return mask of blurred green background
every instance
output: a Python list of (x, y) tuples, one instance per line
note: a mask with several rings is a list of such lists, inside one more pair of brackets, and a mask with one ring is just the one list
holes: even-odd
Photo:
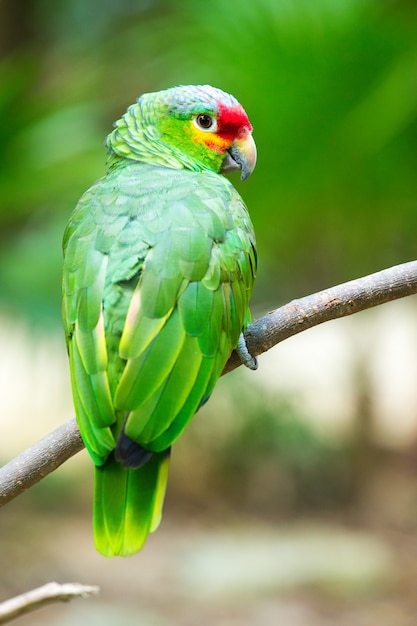
[[(255, 316), (299, 296), (415, 258), (417, 221), (417, 4), (408, 0), (214, 0), (204, 4), (183, 0), (59, 0), (0, 0), (0, 385), (2, 413), (0, 459), (6, 460), (72, 415), (60, 316), (61, 237), (68, 217), (84, 189), (105, 172), (104, 139), (114, 122), (141, 93), (179, 84), (212, 84), (236, 95), (253, 123), (259, 158), (255, 173), (244, 185), (233, 179), (248, 205), (257, 231), (260, 267), (253, 303)], [(387, 309), (388, 322), (368, 311), (358, 322), (342, 320), (311, 343), (299, 336), (294, 369), (286, 366), (285, 351), (262, 361), (256, 379), (238, 371), (219, 382), (220, 389), (177, 446), (167, 505), (166, 524), (142, 554), (125, 564), (103, 561), (94, 555), (89, 534), (91, 469), (83, 455), (3, 511), (0, 528), (11, 572), (0, 579), (1, 597), (51, 579), (81, 578), (78, 560), (88, 559), (91, 583), (103, 584), (102, 600), (43, 612), (38, 624), (163, 624), (368, 624), (415, 624), (417, 569), (409, 554), (417, 552), (417, 512), (416, 397), (403, 383), (417, 375), (414, 298), (406, 304)], [(221, 558), (240, 536), (239, 554), (255, 554), (255, 559), (224, 575), (226, 594), (204, 601), (209, 567), (203, 557), (206, 535), (218, 537), (219, 561), (212, 564), (217, 574), (225, 569)], [(270, 550), (280, 540), (274, 562), (293, 555), (282, 583), (275, 569), (260, 588), (253, 580), (227, 591), (240, 570), (256, 571), (263, 547), (249, 542), (271, 528)], [(380, 380), (392, 380), (402, 394), (411, 426), (398, 438), (396, 399), (386, 402)], [(314, 378), (320, 367), (350, 381), (335, 402)], [(356, 556), (350, 570), (325, 569), (349, 543), (353, 530), (367, 534), (347, 552)], [(186, 546), (181, 528), (201, 547), (201, 562), (178, 555)], [(112, 587), (112, 577), (132, 581), (128, 603)], [(326, 553), (326, 538), (316, 555), (317, 535), (331, 538), (333, 531), (342, 541)], [(302, 398), (319, 397), (331, 421), (320, 422), (321, 409)], [(301, 372), (297, 384), (279, 385), (286, 372)], [(197, 587), (191, 594), (187, 574), (179, 575), (186, 559)], [(386, 360), (374, 360), (385, 334)], [(381, 415), (388, 415), (388, 435), (380, 435)], [(141, 563), (152, 572), (152, 594)], [(313, 550), (310, 576), (301, 575)], [(28, 549), (28, 525), (37, 547)], [(342, 414), (346, 422), (338, 432), (334, 425)], [(344, 346), (345, 361), (331, 346)], [(287, 528), (297, 528), (296, 539), (287, 536)], [(398, 345), (413, 350), (404, 359)], [(404, 335), (390, 335), (393, 328), (404, 329)], [(360, 559), (370, 555), (368, 571)], [(165, 556), (168, 570), (158, 568)], [(20, 623), (37, 624), (35, 616)], [(173, 579), (179, 586), (166, 593)], [(233, 549), (228, 561), (237, 563)]]

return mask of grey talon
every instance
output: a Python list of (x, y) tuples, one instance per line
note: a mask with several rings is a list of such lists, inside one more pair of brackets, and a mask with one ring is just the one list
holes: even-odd
[(257, 358), (252, 356), (248, 350), (245, 339), (243, 333), (241, 333), (239, 339), (236, 349), (236, 351), (242, 364), (248, 368), (252, 370), (257, 370), (258, 366)]

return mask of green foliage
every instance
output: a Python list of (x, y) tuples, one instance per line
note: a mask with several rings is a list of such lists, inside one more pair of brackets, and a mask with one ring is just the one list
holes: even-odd
[(261, 263), (256, 298), (269, 305), (415, 257), (417, 93), (415, 81), (417, 58), (417, 13), (413, 3), (348, 0), (258, 0), (250, 2), (212, 0), (209, 11), (197, 9), (192, 0), (149, 2), (63, 2), (55, 3), (33, 2), (32, 37), (21, 43), (0, 62), (0, 113), (3, 121), (0, 132), (0, 299), (4, 305), (42, 319), (60, 316), (59, 285), (60, 229), (84, 189), (104, 172), (104, 139), (113, 122), (140, 93), (179, 84), (208, 82), (234, 94), (243, 103), (254, 126), (260, 156), (256, 172), (240, 190), (252, 212), (258, 237)]
[(236, 416), (235, 427), (216, 448), (212, 479), (219, 493), (231, 500), (231, 508), (244, 508), (260, 514), (278, 515), (282, 517), (289, 513), (312, 508), (317, 509), (342, 505), (349, 501), (353, 487), (354, 473), (348, 444), (326, 440), (316, 432), (290, 399), (264, 396), (262, 402), (240, 389), (233, 399)]

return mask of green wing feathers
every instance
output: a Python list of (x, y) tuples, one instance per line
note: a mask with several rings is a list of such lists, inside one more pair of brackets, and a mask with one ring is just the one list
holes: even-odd
[[(112, 170), (83, 196), (67, 229), (64, 240), (65, 255), (63, 312), (69, 352), (75, 409), (83, 440), (96, 466), (94, 522), (96, 546), (101, 553), (127, 555), (140, 549), (148, 535), (159, 523), (168, 470), (168, 458), (166, 452), (204, 401), (208, 398), (248, 319), (248, 305), (256, 269), (253, 231), (246, 209), (237, 193), (226, 179), (210, 172), (198, 173), (133, 164), (126, 164)], [(139, 469), (125, 469), (112, 454), (122, 430), (131, 440), (155, 454)]]
[[(108, 257), (95, 248), (95, 225), (91, 215), (87, 213), (83, 221), (84, 206), (81, 205), (77, 221), (71, 222), (66, 232), (69, 237), (64, 240), (65, 259), (63, 285), (63, 315), (68, 345), (74, 403), (81, 434), (87, 449), (97, 465), (102, 464), (116, 444), (110, 427), (116, 419), (107, 375), (108, 359), (104, 325), (102, 301)], [(70, 237), (71, 226), (75, 230)]]

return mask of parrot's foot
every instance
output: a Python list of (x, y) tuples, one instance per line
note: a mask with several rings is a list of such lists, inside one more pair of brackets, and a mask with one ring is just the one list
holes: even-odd
[(238, 344), (236, 348), (236, 351), (242, 364), (248, 368), (252, 370), (257, 370), (258, 364), (257, 358), (252, 356), (249, 352), (247, 347), (243, 333), (241, 333), (239, 339)]

